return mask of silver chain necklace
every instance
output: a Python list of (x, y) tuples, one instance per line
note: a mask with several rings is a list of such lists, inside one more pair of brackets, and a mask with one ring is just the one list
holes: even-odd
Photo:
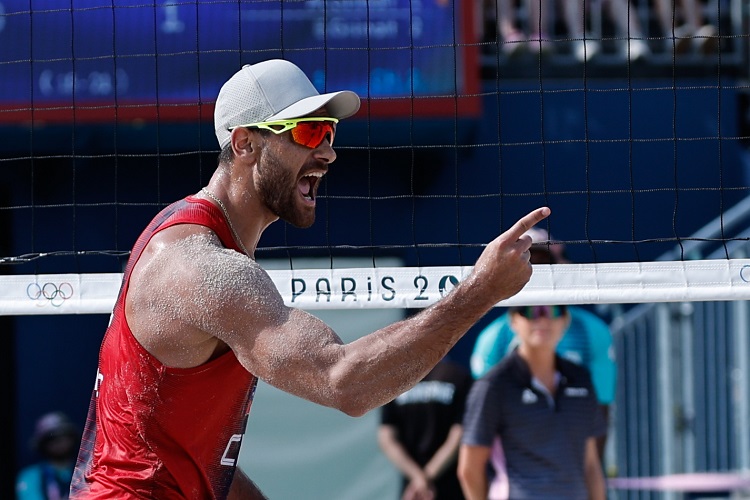
[(250, 253), (245, 246), (238, 234), (232, 222), (227, 209), (221, 200), (208, 190), (204, 186), (200, 191), (217, 203), (224, 214), (227, 220), (230, 229), (236, 241), (245, 254), (252, 259)]

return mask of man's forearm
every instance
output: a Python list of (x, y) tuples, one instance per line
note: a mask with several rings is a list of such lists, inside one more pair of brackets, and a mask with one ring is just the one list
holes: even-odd
[[(521, 219), (510, 229), (488, 244), (476, 262), (472, 271), (452, 292), (428, 308), (409, 318), (388, 326), (345, 345), (335, 342), (328, 342), (330, 357), (320, 360), (327, 365), (319, 385), (327, 391), (330, 398), (322, 403), (354, 416), (360, 416), (371, 410), (388, 402), (416, 384), (436, 365), (473, 325), (497, 303), (518, 293), (530, 279), (532, 270), (529, 260), (530, 238), (522, 233), (550, 214), (547, 207), (533, 211)], [(299, 312), (290, 322), (298, 328), (303, 326), (304, 318), (298, 318)]]
[[(346, 387), (356, 392), (353, 397), (368, 397), (370, 401), (364, 402), (368, 407), (359, 412), (363, 413), (390, 401), (421, 380), (448, 352), (461, 338), (496, 302), (480, 296), (471, 283), (463, 283), (448, 296), (412, 317), (385, 327), (372, 334), (360, 338), (345, 346), (346, 370), (339, 373), (341, 380), (346, 380)], [(362, 386), (370, 388), (364, 394), (361, 390)]]

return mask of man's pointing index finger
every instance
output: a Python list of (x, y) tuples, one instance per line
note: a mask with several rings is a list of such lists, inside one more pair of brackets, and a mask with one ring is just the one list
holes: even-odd
[(548, 207), (541, 207), (531, 212), (520, 219), (508, 230), (508, 236), (515, 240), (519, 239), (523, 234), (550, 215), (551, 211)]

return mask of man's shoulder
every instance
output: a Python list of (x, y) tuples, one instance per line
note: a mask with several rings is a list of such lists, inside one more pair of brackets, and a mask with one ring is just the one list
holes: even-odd
[[(219, 263), (222, 254), (229, 252), (223, 247), (214, 233), (208, 227), (191, 224), (182, 224), (165, 228), (153, 234), (144, 244), (143, 249), (133, 266), (129, 278), (131, 285), (130, 296), (137, 292), (138, 286), (149, 285), (143, 288), (150, 292), (157, 284), (180, 286), (197, 286), (201, 283), (190, 283), (199, 280), (204, 281), (202, 269), (207, 271), (207, 263)], [(227, 271), (226, 267), (222, 270), (216, 269), (218, 276)]]

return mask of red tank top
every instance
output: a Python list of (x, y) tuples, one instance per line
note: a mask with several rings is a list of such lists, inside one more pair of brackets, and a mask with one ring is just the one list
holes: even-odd
[(166, 207), (142, 233), (135, 245), (124, 274), (120, 293), (100, 350), (98, 371), (71, 489), (71, 499), (96, 498), (221, 499), (227, 496), (235, 470), (257, 379), (242, 367), (232, 351), (202, 365), (186, 369), (166, 367), (145, 350), (134, 337), (125, 319), (124, 306), (131, 271), (151, 237), (159, 231), (177, 224), (195, 224), (208, 227), (216, 233), (225, 247), (240, 251), (220, 210), (205, 200), (189, 197)]

